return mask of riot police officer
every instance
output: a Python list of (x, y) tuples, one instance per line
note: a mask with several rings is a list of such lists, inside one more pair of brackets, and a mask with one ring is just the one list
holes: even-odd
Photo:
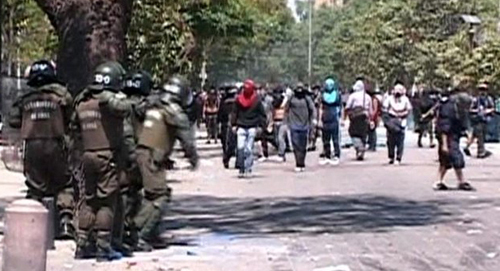
[[(27, 197), (42, 202), (45, 197), (54, 197), (57, 205), (59, 225), (61, 238), (74, 238), (74, 228), (72, 224), (74, 204), (74, 190), (67, 169), (67, 144), (68, 126), (72, 112), (72, 98), (67, 89), (57, 81), (55, 65), (47, 60), (41, 60), (33, 63), (30, 68), (27, 83), (30, 88), (14, 103), (10, 113), (9, 123), (14, 128), (20, 128), (21, 136), (25, 143), (24, 156), (24, 168), (28, 190)], [(51, 166), (47, 167), (47, 161), (51, 161)]]
[(137, 160), (142, 174), (144, 189), (144, 196), (143, 203), (135, 221), (140, 230), (138, 249), (144, 251), (150, 251), (157, 245), (164, 245), (160, 239), (160, 222), (170, 198), (171, 190), (166, 184), (165, 167), (165, 162), (172, 152), (175, 141), (179, 139), (192, 167), (196, 168), (198, 164), (198, 157), (195, 144), (194, 134), (187, 115), (185, 109), (192, 98), (190, 92), (180, 78), (173, 76), (161, 89), (161, 93), (148, 97), (151, 106), (147, 109), (142, 131), (139, 137)]
[(109, 261), (121, 258), (121, 253), (115, 251), (111, 245), (111, 234), (116, 202), (119, 194), (120, 154), (123, 142), (123, 128), (124, 119), (131, 109), (130, 102), (126, 100), (126, 96), (121, 91), (125, 71), (118, 62), (107, 62), (98, 66), (94, 74), (94, 81), (80, 96), (75, 102), (75, 113), (72, 119), (72, 127), (76, 141), (81, 141), (83, 170), (85, 175), (84, 198), (79, 208), (77, 249), (75, 255), (77, 259), (92, 257), (92, 243), (90, 239), (93, 230), (95, 230), (97, 255), (97, 261)]
[(142, 179), (136, 158), (136, 149), (139, 135), (142, 129), (142, 123), (144, 119), (144, 110), (146, 102), (146, 98), (151, 92), (153, 85), (153, 81), (151, 75), (145, 71), (133, 71), (126, 76), (123, 91), (131, 103), (133, 108), (129, 115), (125, 118), (124, 125), (124, 146), (123, 150), (124, 160), (124, 173), (120, 177), (120, 191), (121, 196), (118, 201), (113, 232), (113, 247), (121, 252), (125, 255), (130, 256), (138, 241), (137, 230), (135, 226), (134, 219), (138, 212), (141, 205), (141, 199)]

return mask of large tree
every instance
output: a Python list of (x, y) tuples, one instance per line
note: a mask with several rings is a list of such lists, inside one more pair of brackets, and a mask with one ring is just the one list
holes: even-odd
[(74, 93), (79, 92), (88, 84), (91, 79), (92, 70), (103, 61), (112, 60), (123, 61), (126, 56), (126, 34), (131, 20), (133, 0), (36, 0), (37, 4), (47, 15), (56, 32), (59, 39), (59, 46), (57, 56), (58, 71), (61, 79), (68, 83), (69, 89)]

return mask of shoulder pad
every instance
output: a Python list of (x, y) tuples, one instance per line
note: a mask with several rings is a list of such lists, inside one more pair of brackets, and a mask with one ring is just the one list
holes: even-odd
[(119, 92), (115, 94), (115, 98), (122, 100), (127, 98), (126, 94), (123, 93), (123, 92)]
[(50, 92), (55, 94), (59, 96), (64, 96), (68, 93), (67, 88), (62, 85), (57, 83), (52, 83), (54, 84), (50, 84), (40, 87), (39, 90), (43, 92)]
[(171, 97), (171, 95), (167, 93), (165, 93), (160, 96), (160, 101), (165, 104), (168, 104), (172, 102)]

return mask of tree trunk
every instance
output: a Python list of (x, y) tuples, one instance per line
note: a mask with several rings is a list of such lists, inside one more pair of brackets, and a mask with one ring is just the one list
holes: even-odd
[(70, 91), (75, 94), (82, 90), (91, 82), (93, 70), (100, 64), (109, 60), (124, 61), (126, 56), (126, 35), (131, 17), (133, 0), (35, 0), (41, 9), (47, 14), (59, 38), (59, 46), (57, 56), (57, 68), (60, 79), (67, 83)]

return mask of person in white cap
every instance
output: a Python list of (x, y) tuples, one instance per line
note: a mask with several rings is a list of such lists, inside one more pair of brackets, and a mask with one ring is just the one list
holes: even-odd
[(388, 148), (389, 164), (394, 164), (399, 165), (402, 161), (404, 149), (405, 132), (407, 124), (407, 118), (412, 109), (411, 103), (409, 99), (406, 95), (406, 89), (401, 83), (397, 83), (394, 88), (391, 95), (385, 100), (383, 105), (384, 117), (384, 122), (387, 129), (387, 144)]

